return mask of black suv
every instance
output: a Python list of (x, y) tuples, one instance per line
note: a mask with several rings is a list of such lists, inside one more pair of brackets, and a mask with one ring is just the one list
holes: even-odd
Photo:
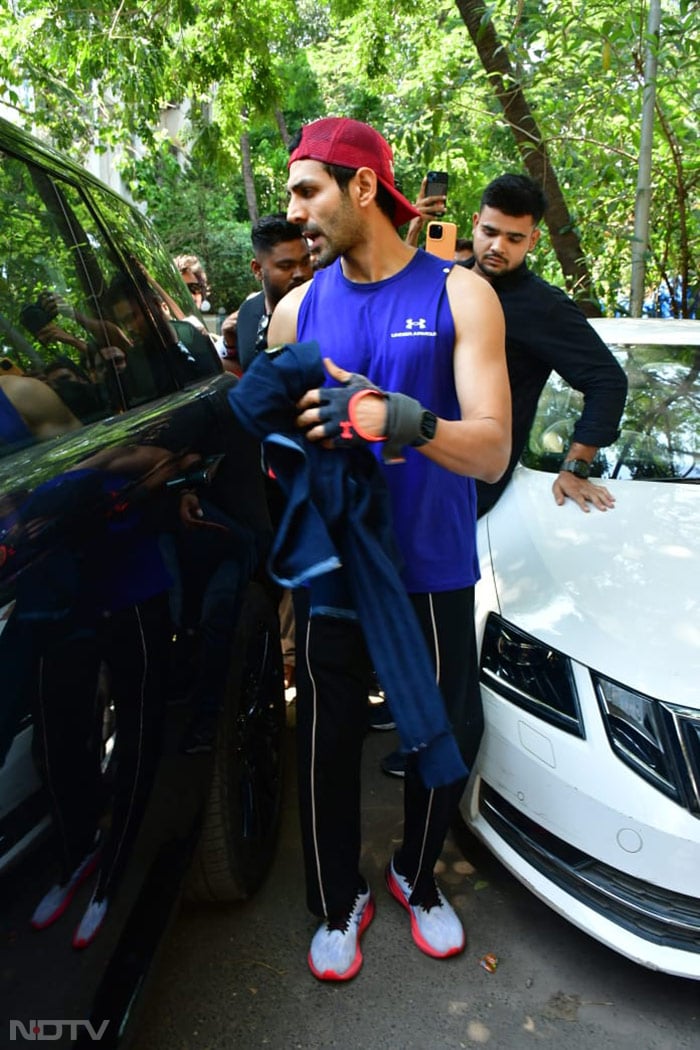
[(77, 166), (0, 120), (0, 631), (0, 892), (3, 943), (2, 992), (9, 1024), (0, 1043), (47, 1040), (58, 1046), (125, 1045), (150, 963), (183, 888), (200, 899), (227, 900), (249, 896), (262, 880), (273, 856), (280, 808), (285, 712), (276, 596), (261, 569), (271, 537), (258, 446), (239, 428), (226, 400), (236, 379), (225, 371), (177, 270), (139, 212)]

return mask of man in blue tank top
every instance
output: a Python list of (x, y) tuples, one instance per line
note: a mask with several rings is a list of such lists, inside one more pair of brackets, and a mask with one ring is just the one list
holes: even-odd
[[(270, 324), (268, 345), (315, 339), (320, 345), (329, 379), (324, 388), (307, 391), (300, 401), (298, 423), (310, 440), (324, 442), (331, 456), (335, 448), (364, 442), (381, 452), (406, 586), (434, 661), (436, 678), (466, 766), (474, 760), (482, 730), (473, 612), (473, 588), (479, 574), (475, 541), (475, 478), (495, 482), (507, 465), (510, 449), (510, 395), (505, 363), (503, 315), (493, 289), (475, 275), (406, 245), (396, 230), (417, 213), (395, 187), (392, 152), (382, 136), (365, 124), (344, 118), (325, 118), (304, 127), (290, 149), (288, 220), (299, 225), (320, 268), (312, 281), (292, 291), (278, 304)], [(323, 920), (312, 941), (308, 959), (312, 973), (321, 980), (348, 980), (362, 965), (360, 938), (374, 916), (374, 899), (360, 871), (360, 768), (362, 744), (368, 725), (367, 693), (372, 670), (360, 624), (354, 615), (316, 614), (300, 594), (297, 609), (297, 728), (299, 752), (300, 808), (309, 909)], [(440, 959), (462, 951), (466, 941), (460, 920), (436, 884), (434, 870), (465, 782), (429, 789), (422, 783), (415, 755), (410, 754), (405, 780), (404, 839), (385, 871), (389, 891), (409, 913), (413, 939), (424, 953)]]

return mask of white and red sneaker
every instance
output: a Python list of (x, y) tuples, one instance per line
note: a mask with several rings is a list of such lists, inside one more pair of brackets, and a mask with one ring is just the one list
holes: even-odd
[(361, 968), (363, 960), (360, 944), (360, 938), (373, 919), (375, 909), (374, 902), (369, 889), (357, 895), (351, 911), (341, 918), (327, 921), (319, 927), (312, 940), (308, 957), (308, 963), (313, 975), (320, 980), (329, 981), (344, 981), (353, 978)]
[(427, 900), (415, 906), (409, 903), (413, 887), (406, 878), (397, 872), (392, 859), (386, 870), (386, 881), (390, 893), (410, 913), (412, 937), (421, 951), (434, 958), (445, 958), (461, 953), (464, 949), (466, 942), (463, 926), (456, 913), (433, 879), (433, 892)]

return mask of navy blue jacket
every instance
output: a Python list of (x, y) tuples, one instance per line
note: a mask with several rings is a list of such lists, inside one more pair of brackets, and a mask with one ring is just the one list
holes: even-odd
[(297, 401), (306, 390), (323, 385), (325, 376), (317, 343), (295, 343), (272, 355), (259, 353), (229, 397), (232, 408), (243, 426), (264, 442), (267, 461), (288, 500), (271, 551), (269, 569), (275, 580), (287, 587), (309, 582), (311, 614), (359, 619), (374, 667), (386, 693), (405, 750), (418, 752), (418, 767), (427, 788), (443, 786), (464, 777), (467, 772), (450, 727), (424, 639), (409, 598), (399, 576), (390, 524), (389, 499), (380, 467), (368, 449), (328, 450), (306, 440), (295, 424)]

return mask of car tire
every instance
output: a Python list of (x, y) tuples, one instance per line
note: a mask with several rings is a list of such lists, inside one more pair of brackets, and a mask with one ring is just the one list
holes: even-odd
[(202, 831), (186, 884), (185, 895), (189, 900), (217, 902), (241, 900), (250, 897), (263, 881), (274, 858), (282, 802), (286, 722), (282, 661), (277, 609), (262, 586), (253, 582), (247, 592), (237, 631), (225, 699), (215, 747), (213, 777)]

